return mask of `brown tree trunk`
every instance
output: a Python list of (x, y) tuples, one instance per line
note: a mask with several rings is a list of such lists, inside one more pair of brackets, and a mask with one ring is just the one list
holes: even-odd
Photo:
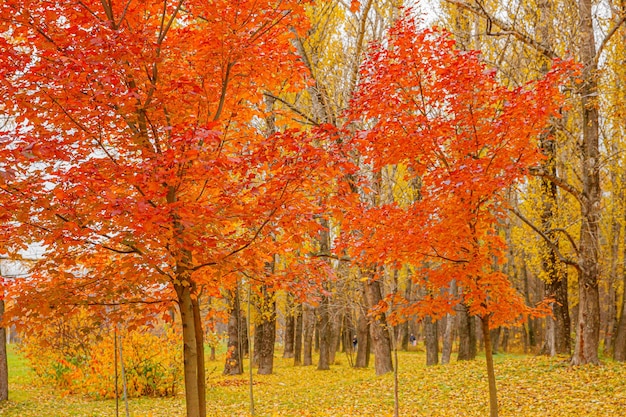
[[(622, 268), (622, 288), (624, 289), (620, 307), (620, 317), (617, 326), (614, 344), (613, 358), (617, 361), (624, 362), (626, 361), (626, 262)], [(626, 260), (626, 246), (624, 249), (624, 256)]]
[(186, 412), (187, 417), (197, 417), (201, 416), (199, 396), (198, 379), (198, 357), (193, 304), (192, 300), (188, 277), (183, 277), (179, 281), (188, 284), (186, 285), (175, 284), (174, 287), (177, 294), (178, 303), (181, 317), (183, 338), (184, 376), (185, 390)]
[[(6, 329), (0, 326), (0, 401), (4, 401), (8, 400), (9, 391), (8, 384), (8, 372), (7, 349), (7, 344)], [(0, 323), (3, 318), (5, 307), (4, 299), (0, 298)], [(0, 294), (1, 297), (4, 294)]]
[(359, 314), (357, 322), (357, 354), (355, 364), (355, 368), (367, 368), (369, 364), (370, 348), (370, 340), (369, 336), (370, 332), (370, 325), (366, 316), (365, 307), (359, 307)]
[[(616, 361), (625, 362), (626, 360), (626, 296), (623, 296), (622, 299), (620, 309), (621, 312), (617, 327), (614, 345), (614, 352), (613, 356)], [(626, 295), (626, 265), (625, 265), (622, 272), (623, 285), (624, 291), (624, 295)]]
[(230, 304), (228, 324), (228, 333), (227, 352), (223, 374), (226, 375), (238, 375), (243, 373), (243, 359), (242, 344), (240, 340), (241, 328), (242, 324), (240, 320), (242, 316), (241, 313), (240, 302), (237, 288), (233, 291), (230, 291), (227, 297)]
[(312, 365), (313, 335), (314, 337), (314, 308), (307, 304), (303, 304), (303, 346), (304, 350), (303, 365), (306, 366)]
[(457, 360), (474, 360), (477, 352), (476, 339), (476, 333), (474, 317), (468, 315), (468, 309), (462, 302), (458, 306), (458, 324), (459, 340), (459, 352), (458, 350)]
[(427, 316), (424, 320), (425, 343), (426, 351), (426, 362), (427, 366), (437, 365), (439, 361), (438, 358), (439, 351), (438, 334), (438, 326), (437, 322), (432, 320), (431, 316)]
[(258, 367), (257, 373), (261, 375), (267, 375), (272, 374), (273, 370), (274, 351), (275, 347), (276, 323), (276, 303), (273, 294), (268, 293), (264, 285), (261, 291), (261, 298), (259, 307), (260, 311), (260, 319), (256, 326), (255, 346), (254, 353), (257, 360), (256, 362)]
[(497, 395), (495, 375), (493, 360), (493, 356), (491, 339), (491, 335), (489, 327), (489, 316), (482, 317), (482, 331), (484, 343), (488, 377), (489, 391), (490, 417), (498, 417), (498, 412)]
[(331, 328), (329, 305), (330, 301), (328, 296), (322, 294), (320, 304), (316, 310), (317, 316), (317, 325), (319, 337), (319, 357), (317, 369), (320, 370), (330, 370)]
[(598, 354), (599, 342), (600, 316), (598, 274), (599, 276), (598, 259), (600, 210), (601, 206), (600, 201), (601, 191), (599, 171), (600, 164), (599, 145), (599, 118), (597, 106), (597, 67), (595, 41), (592, 19), (592, 0), (578, 0), (580, 23), (580, 59), (583, 65), (582, 84), (579, 88), (582, 110), (582, 176), (583, 188), (580, 201), (582, 217), (579, 246), (580, 262), (579, 285), (579, 313), (574, 354), (571, 361), (572, 365), (591, 364), (599, 364)]
[[(374, 353), (375, 367), (375, 371), (378, 376), (393, 371), (393, 367), (391, 353), (392, 351), (390, 333), (387, 325), (385, 313), (381, 312), (372, 318), (370, 326), (370, 333), (372, 340), (372, 345)], [(382, 292), (380, 280), (375, 279), (373, 271), (369, 272), (368, 280), (364, 282), (366, 299), (370, 310), (379, 304), (382, 299)]]
[(287, 314), (285, 320), (284, 346), (283, 358), (293, 358), (294, 356), (295, 319), (293, 309), (293, 302), (288, 302), (287, 309)]
[[(202, 319), (199, 302), (199, 295), (191, 298), (194, 318), (194, 327), (196, 339), (197, 361), (197, 368), (198, 390), (200, 412), (199, 417), (206, 417), (206, 375), (204, 349), (204, 335), (202, 323)], [(194, 286), (194, 292), (197, 293)]]
[(299, 304), (296, 308), (295, 319), (294, 342), (294, 366), (298, 366), (302, 364), (302, 349), (303, 327), (303, 321), (302, 304)]
[(334, 365), (335, 361), (336, 354), (340, 346), (341, 340), (341, 329), (342, 327), (343, 315), (334, 307), (330, 313), (330, 330), (329, 353), (329, 363)]
[[(445, 324), (445, 329), (443, 337), (443, 342), (441, 364), (448, 364), (450, 361), (452, 349), (454, 339), (455, 317), (451, 314), (447, 314)], [(457, 297), (457, 291), (456, 280), (452, 280), (450, 287), (450, 292), (453, 297)]]

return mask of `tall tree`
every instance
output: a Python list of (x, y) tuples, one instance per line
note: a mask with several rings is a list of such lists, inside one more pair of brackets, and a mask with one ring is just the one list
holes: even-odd
[[(375, 47), (361, 70), (362, 82), (350, 108), (349, 121), (365, 127), (355, 132), (350, 143), (363, 159), (357, 170), (359, 181), (369, 187), (370, 193), (377, 193), (376, 177), (370, 174), (388, 165), (407, 166), (407, 175), (419, 176), (421, 198), (405, 207), (394, 204), (376, 206), (364, 204), (360, 198), (344, 221), (349, 231), (345, 245), (351, 257), (388, 263), (415, 262), (428, 273), (414, 274), (429, 291), (416, 303), (406, 308), (403, 314), (440, 317), (451, 309), (454, 300), (441, 291), (455, 279), (471, 314), (481, 317), (486, 346), (490, 346), (490, 330), (504, 323), (516, 322), (532, 311), (515, 291), (504, 273), (493, 266), (494, 260), (505, 261), (504, 243), (496, 231), (498, 216), (503, 214), (507, 188), (522, 178), (526, 169), (540, 160), (535, 141), (545, 132), (549, 119), (557, 116), (563, 98), (559, 91), (561, 80), (568, 75), (567, 65), (556, 66), (541, 80), (510, 90), (499, 84), (494, 71), (489, 71), (476, 53), (458, 51), (447, 33), (434, 30), (418, 31), (413, 20), (405, 16), (389, 32), (388, 39)], [(497, 414), (493, 361), (488, 361), (492, 417)]]
[[(263, 92), (288, 78), (296, 89), (302, 67), (291, 52), (293, 34), (301, 31), (306, 22), (300, 1), (156, 1), (116, 3), (91, 0), (76, 3), (43, 0), (5, 1), (0, 6), (0, 31), (11, 36), (0, 36), (0, 87), (5, 109), (17, 126), (0, 134), (3, 164), (17, 173), (2, 184), (2, 190), (18, 203), (11, 241), (20, 246), (26, 236), (45, 243), (48, 254), (31, 281), (18, 290), (26, 302), (16, 304), (17, 309), (34, 311), (31, 317), (48, 315), (47, 308), (68, 309), (76, 303), (148, 302), (161, 309), (174, 299), (182, 318), (187, 416), (204, 416), (202, 347), (197, 301), (199, 285), (215, 289), (233, 276), (224, 273), (247, 257), (272, 229), (289, 230), (288, 214), (302, 213), (298, 229), (311, 220), (313, 198), (308, 198), (309, 187), (324, 170), (316, 170), (314, 160), (323, 161), (327, 153), (317, 149), (309, 135), (276, 134), (269, 140), (249, 121), (263, 118)], [(273, 242), (274, 248), (261, 257), (257, 251), (244, 266), (260, 272), (269, 253), (279, 250)]]

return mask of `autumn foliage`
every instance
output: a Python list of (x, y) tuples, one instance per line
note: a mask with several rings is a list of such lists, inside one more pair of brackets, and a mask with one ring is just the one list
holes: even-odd
[[(505, 88), (476, 52), (461, 52), (443, 30), (419, 31), (411, 17), (401, 18), (389, 32), (387, 41), (373, 45), (360, 73), (360, 85), (344, 116), (345, 126), (324, 125), (304, 130), (275, 110), (277, 96), (297, 93), (311, 87), (310, 75), (294, 50), (293, 39), (308, 30), (304, 2), (295, 0), (137, 1), (121, 2), (89, 1), (5, 0), (0, 5), (0, 93), (4, 98), (1, 109), (11, 119), (0, 132), (0, 204), (12, 211), (0, 216), (5, 225), (0, 235), (14, 253), (36, 241), (47, 251), (30, 277), (11, 288), (12, 315), (40, 320), (86, 306), (106, 312), (109, 319), (121, 322), (138, 316), (148, 320), (178, 304), (183, 330), (186, 397), (189, 416), (202, 416), (204, 392), (203, 338), (199, 305), (200, 294), (218, 297), (243, 277), (305, 295), (331, 275), (315, 259), (311, 239), (319, 237), (323, 216), (331, 216), (339, 234), (335, 255), (374, 271), (411, 264), (415, 280), (429, 291), (418, 303), (405, 305), (401, 315), (436, 316), (449, 311), (455, 301), (441, 292), (455, 279), (471, 314), (489, 318), (491, 326), (510, 323), (533, 311), (517, 295), (499, 266), (504, 262), (504, 246), (497, 227), (506, 208), (506, 190), (523, 179), (528, 167), (542, 160), (535, 143), (551, 118), (558, 117), (561, 95), (558, 89), (569, 68), (560, 62), (543, 79), (512, 89)], [(279, 254), (290, 271), (266, 271)], [(391, 186), (382, 173), (391, 167), (401, 174)], [(349, 8), (356, 12), (361, 2), (352, 1)]]
[[(536, 142), (540, 135), (545, 135), (550, 118), (558, 117), (562, 99), (559, 87), (569, 73), (569, 65), (556, 63), (553, 70), (542, 79), (513, 89), (506, 88), (498, 82), (497, 74), (483, 63), (478, 52), (457, 50), (449, 34), (440, 29), (418, 30), (414, 20), (405, 16), (391, 29), (386, 43), (375, 45), (361, 69), (361, 83), (348, 113), (348, 126), (356, 130), (350, 145), (352, 153), (359, 156), (355, 181), (363, 191), (345, 218), (344, 249), (359, 262), (395, 265), (412, 264), (417, 268), (413, 279), (429, 290), (422, 300), (405, 308), (403, 314), (411, 316), (441, 316), (457, 302), (439, 291), (456, 279), (471, 314), (483, 317), (490, 316), (492, 326), (514, 322), (531, 311), (512, 287), (499, 265), (504, 264), (504, 243), (498, 233), (498, 223), (507, 210), (506, 191), (524, 178), (527, 168), (542, 160)], [(394, 167), (397, 178), (393, 181), (384, 179), (388, 167)]]

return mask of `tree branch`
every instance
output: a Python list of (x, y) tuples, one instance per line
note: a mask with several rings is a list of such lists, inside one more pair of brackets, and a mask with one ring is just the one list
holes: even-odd
[[(443, 0), (446, 2), (468, 11), (476, 15), (483, 17), (487, 20), (487, 30), (486, 34), (492, 36), (500, 36), (509, 35), (514, 37), (523, 43), (533, 48), (543, 55), (550, 59), (554, 59), (560, 57), (557, 53), (545, 45), (536, 40), (529, 35), (518, 30), (513, 25), (498, 18), (488, 13), (483, 6), (478, 0), (473, 1), (476, 4), (472, 4), (467, 0)], [(491, 25), (494, 24), (500, 28), (504, 32), (492, 33), (491, 30)]]
[(581, 205), (583, 202), (583, 196), (581, 192), (573, 186), (557, 176), (552, 174), (542, 167), (532, 167), (529, 169), (529, 173), (534, 176), (544, 178), (550, 181), (560, 188), (567, 192), (576, 198), (576, 199)]
[(597, 66), (598, 61), (601, 54), (606, 46), (613, 36), (621, 26), (623, 24), (626, 22), (626, 14), (619, 19), (619, 20), (609, 31), (602, 41), (599, 47), (593, 60), (594, 65)]
[[(569, 258), (564, 257), (559, 249), (557, 244), (551, 240), (548, 236), (529, 220), (525, 217), (516, 209), (511, 207), (512, 208), (507, 209), (514, 214), (534, 231), (546, 242), (552, 251), (556, 254), (560, 261), (568, 265), (570, 265), (580, 272), (581, 268), (578, 262)], [(575, 247), (576, 251), (578, 249)]]

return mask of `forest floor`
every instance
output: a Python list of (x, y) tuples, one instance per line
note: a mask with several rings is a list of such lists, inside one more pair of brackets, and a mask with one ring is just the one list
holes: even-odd
[[(551, 358), (521, 355), (500, 354), (495, 356), (500, 417), (556, 417), (577, 416), (622, 417), (626, 415), (626, 365), (607, 360), (602, 366), (569, 367), (564, 358)], [(361, 416), (392, 416), (394, 407), (394, 375), (376, 376), (373, 369), (355, 369), (348, 366), (348, 357), (338, 353), (337, 362), (329, 371), (316, 371), (315, 366), (293, 367), (291, 360), (275, 357), (275, 374), (268, 376), (254, 375), (254, 401), (256, 416), (318, 416), (322, 417)], [(399, 352), (399, 389), (400, 417), (427, 416), (431, 417), (488, 416), (487, 382), (484, 356), (472, 362), (453, 362), (447, 365), (426, 367), (424, 352)], [(0, 416), (5, 417), (111, 417), (116, 415), (115, 400), (92, 400), (83, 397), (65, 396), (37, 383), (26, 362), (10, 349), (9, 365), (10, 379), (10, 401), (0, 405)], [(224, 363), (207, 361), (207, 394), (208, 416), (222, 417), (249, 416), (249, 389), (247, 375), (225, 377), (221, 375)], [(184, 395), (180, 393), (175, 398), (145, 398), (128, 400), (129, 415), (133, 417), (175, 417), (184, 415)], [(119, 401), (119, 416), (126, 416), (124, 402)]]

